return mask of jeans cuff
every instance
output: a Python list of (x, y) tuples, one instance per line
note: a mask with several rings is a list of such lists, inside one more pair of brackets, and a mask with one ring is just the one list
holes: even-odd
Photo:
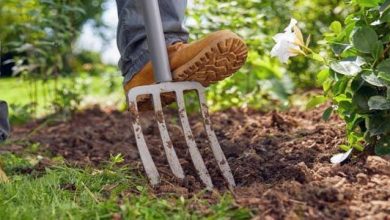
[[(150, 54), (148, 50), (142, 50), (138, 56), (134, 60), (129, 69), (124, 75), (124, 79), (123, 84), (125, 84), (131, 80), (135, 74), (139, 72), (150, 60)], [(168, 45), (168, 46), (173, 44), (177, 42), (187, 42), (188, 40), (188, 34), (167, 34), (165, 35), (166, 45)]]

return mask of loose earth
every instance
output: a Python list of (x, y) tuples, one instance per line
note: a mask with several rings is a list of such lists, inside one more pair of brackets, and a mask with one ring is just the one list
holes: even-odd
[[(345, 218), (384, 219), (390, 216), (390, 160), (365, 153), (357, 153), (341, 165), (334, 165), (329, 162), (331, 156), (341, 151), (337, 146), (345, 142), (344, 123), (336, 115), (326, 122), (321, 119), (325, 106), (315, 110), (302, 112), (296, 109), (281, 113), (277, 112), (265, 113), (259, 111), (231, 109), (212, 114), (213, 126), (233, 172), (238, 187), (231, 190), (237, 206), (248, 207), (258, 214), (258, 219), (297, 219), (301, 218), (318, 219), (341, 219)], [(139, 158), (131, 126), (129, 113), (110, 109), (102, 109), (95, 107), (75, 114), (69, 121), (47, 123), (42, 127), (42, 120), (14, 128), (13, 140), (22, 140), (41, 143), (41, 151), (48, 151), (51, 155), (64, 157), (68, 163), (80, 166), (100, 166), (110, 159), (110, 155), (123, 154), (126, 163), (130, 165), (143, 176), (144, 172)], [(169, 110), (166, 114), (173, 143), (187, 176), (184, 181), (179, 181), (172, 176), (164, 154), (156, 123), (150, 113), (146, 113), (142, 122), (146, 139), (156, 164), (162, 177), (162, 185), (151, 190), (157, 195), (175, 195), (189, 197), (202, 190), (203, 186), (195, 171), (174, 110)], [(218, 192), (229, 191), (209, 148), (199, 115), (193, 115), (191, 121), (194, 135)], [(23, 144), (12, 143), (1, 148), (0, 152), (10, 151), (17, 153), (23, 151)]]

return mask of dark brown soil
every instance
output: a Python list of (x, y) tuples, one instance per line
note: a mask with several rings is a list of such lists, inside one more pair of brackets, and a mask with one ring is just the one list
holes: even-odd
[[(347, 218), (388, 219), (390, 215), (390, 163), (388, 159), (362, 154), (356, 156), (341, 165), (332, 165), (329, 161), (330, 157), (339, 151), (338, 145), (344, 142), (344, 123), (335, 116), (328, 123), (321, 120), (323, 108), (303, 113), (294, 109), (286, 113), (265, 113), (249, 110), (230, 110), (216, 113), (212, 115), (215, 130), (235, 177), (238, 187), (232, 191), (238, 205), (253, 209), (260, 219), (307, 219), (342, 219)], [(60, 155), (73, 164), (98, 166), (108, 160), (110, 156), (120, 153), (124, 155), (126, 161), (143, 174), (143, 169), (138, 155), (128, 113), (124, 113), (113, 110), (104, 110), (94, 108), (76, 114), (70, 121), (51, 124), (39, 127), (37, 123), (14, 128), (14, 139), (22, 139), (41, 143), (43, 150), (49, 151), (53, 156)], [(176, 151), (187, 174), (185, 181), (179, 182), (173, 177), (167, 164), (158, 134), (158, 129), (150, 114), (143, 121), (145, 136), (163, 180), (161, 186), (153, 190), (158, 194), (175, 193), (189, 197), (203, 188), (195, 172), (180, 127), (175, 123), (176, 119), (171, 112), (168, 118), (171, 135)], [(195, 115), (191, 120), (193, 131), (216, 187), (221, 191), (227, 190), (206, 141), (202, 125)], [(23, 151), (22, 145), (14, 143), (0, 150)], [(65, 189), (73, 186), (64, 186)]]

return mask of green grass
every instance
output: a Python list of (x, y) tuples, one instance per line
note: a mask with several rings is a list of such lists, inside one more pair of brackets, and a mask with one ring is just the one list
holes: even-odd
[(71, 91), (80, 94), (82, 101), (82, 105), (85, 105), (95, 103), (113, 105), (120, 105), (124, 103), (124, 96), (121, 84), (121, 78), (120, 73), (110, 72), (104, 73), (100, 76), (92, 76), (85, 73), (80, 74), (74, 77), (61, 77), (56, 80), (37, 80), (33, 81), (29, 80), (24, 80), (20, 77), (4, 78), (0, 78), (0, 86), (1, 90), (0, 95), (0, 100), (5, 100), (11, 106), (10, 113), (20, 114), (31, 102), (37, 102), (36, 113), (38, 117), (51, 113), (52, 107), (52, 103), (55, 97), (53, 89), (57, 83), (57, 88), (62, 88), (66, 86)]
[[(5, 172), (9, 175), (11, 182), (6, 184), (0, 184), (0, 219), (112, 219), (114, 215), (120, 216), (124, 219), (248, 219), (252, 216), (249, 211), (232, 205), (232, 199), (230, 195), (221, 196), (219, 203), (211, 205), (207, 201), (200, 199), (201, 194), (190, 199), (186, 199), (179, 195), (168, 195), (161, 197), (157, 197), (151, 193), (146, 180), (142, 177), (135, 174), (131, 168), (117, 165), (114, 161), (100, 169), (88, 168), (83, 169), (67, 166), (60, 163), (49, 168), (41, 173), (33, 172), (29, 174), (22, 174), (21, 170), (32, 167), (31, 162), (24, 158), (9, 154), (2, 154), (0, 158)], [(199, 206), (205, 207), (207, 209), (202, 211), (193, 208)]]
[[(29, 143), (23, 143), (26, 147), (21, 155), (15, 155), (7, 153), (0, 154), (0, 164), (10, 179), (9, 183), (0, 184), (0, 219), (111, 219), (115, 216), (120, 216), (124, 219), (251, 219), (251, 212), (247, 209), (236, 207), (230, 194), (220, 195), (219, 202), (211, 204), (202, 198), (202, 194), (210, 192), (201, 192), (192, 198), (188, 198), (175, 194), (169, 194), (162, 196), (156, 196), (149, 187), (146, 179), (133, 168), (118, 164), (122, 161), (120, 157), (113, 157), (112, 161), (98, 169), (90, 167), (82, 168), (65, 165), (62, 158), (50, 158), (54, 162), (54, 166), (46, 167), (44, 171), (33, 169), (39, 159), (38, 152), (39, 144)], [(121, 77), (117, 75), (90, 76), (86, 74), (81, 74), (76, 77), (62, 77), (57, 80), (57, 86), (67, 85), (68, 88), (73, 88), (82, 97), (82, 103), (87, 103), (91, 100), (102, 105), (107, 101), (109, 105), (125, 103), (121, 83)], [(30, 117), (27, 106), (32, 101), (31, 94), (35, 84), (18, 78), (0, 78), (0, 99), (7, 101), (10, 105), (11, 119), (24, 124)], [(37, 116), (43, 116), (51, 113), (50, 106), (54, 98), (49, 89), (54, 86), (55, 80), (43, 81), (36, 81)]]

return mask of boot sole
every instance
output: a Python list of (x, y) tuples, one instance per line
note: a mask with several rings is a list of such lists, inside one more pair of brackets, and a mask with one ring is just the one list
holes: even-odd
[(205, 48), (195, 57), (184, 65), (180, 67), (173, 72), (173, 77), (174, 81), (195, 81), (200, 82), (204, 87), (222, 80), (230, 76), (242, 67), (246, 61), (248, 50), (246, 45), (242, 39), (230, 37), (225, 39), (215, 41)]
[[(219, 39), (213, 42), (207, 47), (205, 48), (192, 59), (184, 65), (173, 71), (173, 79), (175, 82), (188, 81), (197, 81), (206, 87), (212, 84), (220, 81), (232, 75), (243, 66), (246, 60), (248, 51), (247, 47), (244, 41), (238, 37), (229, 37), (225, 39)], [(139, 97), (138, 102), (138, 107), (140, 111), (152, 110), (153, 106), (149, 97), (145, 96), (143, 97)], [(175, 95), (169, 93), (167, 94), (162, 94), (162, 102), (163, 106), (169, 105), (175, 101)]]

